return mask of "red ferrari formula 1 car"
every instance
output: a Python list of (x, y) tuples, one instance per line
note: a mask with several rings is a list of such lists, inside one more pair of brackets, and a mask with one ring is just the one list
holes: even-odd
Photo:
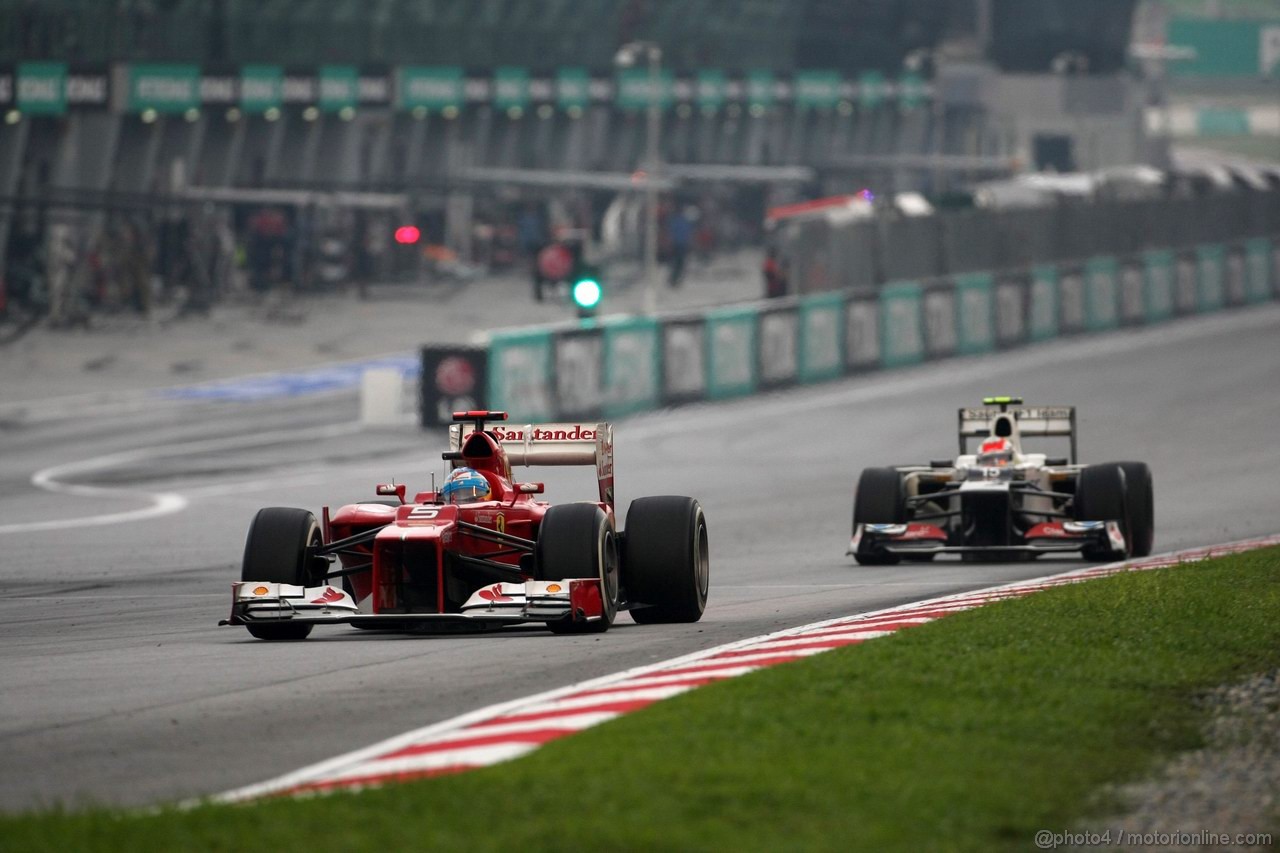
[[(260, 510), (249, 527), (240, 582), (234, 583), (231, 617), (219, 624), (244, 625), (254, 637), (266, 640), (297, 640), (307, 637), (315, 624), (348, 623), (361, 627), (399, 629), (476, 629), (540, 621), (556, 633), (607, 631), (620, 610), (629, 610), (637, 623), (697, 622), (704, 611), (710, 582), (707, 525), (699, 502), (686, 496), (639, 497), (629, 505), (626, 532), (617, 532), (614, 508), (613, 436), (610, 424), (490, 425), (507, 419), (505, 412), (455, 412), (446, 459), (448, 475), (441, 489), (419, 493), (407, 501), (405, 485), (378, 485), (377, 494), (395, 501), (350, 504), (316, 518), (308, 510), (274, 507)], [(538, 499), (543, 483), (514, 481), (510, 465), (595, 465), (599, 489), (598, 500), (556, 505)]]

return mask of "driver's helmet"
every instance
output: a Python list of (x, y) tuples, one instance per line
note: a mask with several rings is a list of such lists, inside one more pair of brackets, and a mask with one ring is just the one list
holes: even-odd
[(468, 467), (459, 467), (452, 472), (441, 488), (440, 497), (443, 502), (452, 504), (482, 501), (488, 499), (491, 491), (488, 480), (480, 472)]
[(1015, 460), (1015, 452), (1012, 442), (1005, 438), (992, 438), (983, 442), (979, 449), (976, 461), (979, 466), (986, 467), (1003, 467), (1013, 464)]

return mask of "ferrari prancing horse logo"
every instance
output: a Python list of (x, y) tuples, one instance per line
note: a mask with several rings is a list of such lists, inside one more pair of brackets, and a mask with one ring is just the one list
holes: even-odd
[(495, 526), (496, 531), (500, 533), (505, 533), (505, 518), (504, 514), (500, 513), (496, 515)]

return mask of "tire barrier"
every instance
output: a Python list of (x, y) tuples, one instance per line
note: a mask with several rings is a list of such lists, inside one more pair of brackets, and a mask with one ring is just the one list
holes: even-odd
[(478, 408), (509, 411), (515, 420), (611, 419), (664, 406), (727, 399), (957, 355), (979, 354), (1070, 335), (1157, 324), (1167, 319), (1280, 300), (1280, 239), (1254, 238), (1242, 242), (1090, 258), (1081, 263), (1045, 265), (998, 273), (976, 273), (888, 284), (877, 293), (827, 292), (654, 318), (625, 316), (495, 332), (484, 345), (422, 348), (421, 420), (425, 428), (449, 423), (451, 411)]

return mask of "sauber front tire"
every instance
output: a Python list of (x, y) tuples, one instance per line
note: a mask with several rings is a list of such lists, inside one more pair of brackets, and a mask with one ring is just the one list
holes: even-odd
[[(866, 468), (861, 473), (854, 496), (853, 521), (854, 529), (860, 524), (899, 524), (905, 522), (905, 492), (901, 475), (893, 468)], [(854, 556), (859, 565), (891, 565), (900, 562), (898, 557), (882, 550), (869, 550), (859, 549)]]
[(1074, 502), (1074, 514), (1077, 521), (1119, 521), (1129, 549), (1123, 551), (1086, 548), (1082, 553), (1085, 559), (1097, 561), (1124, 560), (1132, 546), (1131, 529), (1125, 472), (1119, 464), (1108, 463), (1089, 466), (1081, 470), (1077, 481)]
[[(281, 507), (262, 508), (255, 516), (248, 532), (242, 565), (241, 581), (262, 581), (315, 587), (325, 581), (317, 568), (319, 563), (316, 553), (322, 542), (320, 527), (314, 515), (307, 510)], [(246, 627), (251, 636), (261, 640), (278, 641), (303, 640), (311, 633), (312, 625), (285, 621), (276, 623), (248, 623)]]
[(623, 576), (634, 621), (641, 624), (689, 623), (699, 621), (705, 609), (709, 588), (709, 546), (706, 520), (700, 504), (692, 498), (679, 496), (658, 496), (635, 499), (630, 505), (622, 551)]
[(1126, 484), (1126, 494), (1129, 523), (1129, 540), (1131, 557), (1148, 557), (1153, 550), (1154, 536), (1154, 517), (1153, 478), (1148, 466), (1141, 462), (1120, 462), (1116, 464), (1124, 471)]

